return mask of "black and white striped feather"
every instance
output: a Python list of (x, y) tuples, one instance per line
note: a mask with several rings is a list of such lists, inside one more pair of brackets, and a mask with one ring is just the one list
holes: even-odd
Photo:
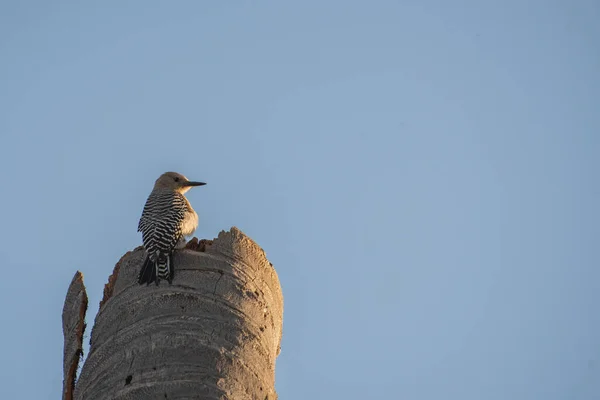
[(173, 268), (171, 261), (171, 255), (176, 245), (182, 236), (182, 225), (188, 212), (187, 201), (181, 193), (172, 190), (156, 189), (150, 194), (144, 207), (138, 226), (138, 231), (142, 233), (143, 244), (147, 253), (147, 257), (141, 270), (138, 280), (140, 284), (155, 281), (157, 285), (160, 279), (166, 279), (171, 283), (173, 276)]

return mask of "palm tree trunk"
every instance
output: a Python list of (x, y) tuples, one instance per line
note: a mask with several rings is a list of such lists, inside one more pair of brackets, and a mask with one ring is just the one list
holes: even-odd
[[(72, 391), (74, 400), (135, 399), (248, 399), (271, 400), (277, 398), (274, 386), (275, 359), (279, 353), (282, 330), (283, 299), (277, 274), (260, 247), (235, 227), (228, 232), (221, 232), (213, 242), (192, 240), (185, 249), (174, 254), (175, 278), (172, 285), (162, 281), (160, 286), (140, 286), (135, 281), (145, 253), (141, 247), (124, 255), (117, 265), (105, 288), (104, 296), (91, 334), (90, 351)], [(65, 342), (65, 371), (71, 371), (73, 359), (67, 357), (67, 349), (81, 349), (81, 344), (72, 332), (73, 320), (77, 322), (76, 305), (72, 295), (67, 297), (63, 314)], [(69, 400), (69, 383), (74, 380), (66, 375), (62, 398)], [(81, 290), (74, 277), (68, 294)]]

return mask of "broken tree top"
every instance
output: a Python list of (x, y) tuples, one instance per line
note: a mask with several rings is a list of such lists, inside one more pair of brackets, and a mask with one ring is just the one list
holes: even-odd
[(75, 373), (79, 358), (71, 355), (81, 354), (82, 344), (84, 310), (77, 306), (86, 295), (81, 274), (77, 274), (70, 286), (63, 312), (63, 326), (65, 346), (63, 399), (118, 399), (175, 398), (201, 394), (207, 399), (231, 398), (240, 399), (275, 399), (274, 379), (276, 357), (279, 353), (282, 332), (283, 300), (280, 284), (275, 270), (260, 247), (236, 227), (223, 231), (213, 241), (192, 239), (184, 249), (175, 251), (173, 261), (178, 271), (171, 285), (138, 285), (136, 280), (139, 268), (144, 258), (144, 249), (139, 247), (125, 254), (117, 264), (104, 289), (104, 296), (91, 333), (90, 352), (76, 380)]

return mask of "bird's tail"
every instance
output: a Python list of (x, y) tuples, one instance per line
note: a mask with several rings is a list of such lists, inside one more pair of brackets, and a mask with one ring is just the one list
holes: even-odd
[(146, 283), (148, 285), (154, 281), (158, 287), (160, 279), (166, 279), (171, 285), (174, 275), (174, 269), (172, 265), (172, 259), (171, 255), (160, 254), (154, 261), (150, 256), (146, 256), (138, 277), (138, 283), (142, 284)]
[(148, 254), (145, 259), (139, 274), (138, 279), (138, 284), (145, 284), (143, 283), (149, 284), (156, 280), (156, 267), (154, 262)]
[(158, 279), (166, 279), (171, 285), (174, 275), (174, 271), (172, 263), (172, 255), (167, 255), (161, 254), (158, 258), (156, 264), (156, 268)]

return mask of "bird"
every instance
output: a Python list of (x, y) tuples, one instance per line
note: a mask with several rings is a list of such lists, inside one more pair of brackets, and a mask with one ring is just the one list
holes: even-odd
[(206, 183), (191, 181), (181, 174), (174, 172), (166, 172), (155, 181), (155, 185), (146, 202), (138, 226), (138, 232), (141, 232), (146, 256), (138, 277), (138, 283), (148, 285), (154, 281), (158, 287), (160, 279), (165, 279), (172, 285), (174, 274), (172, 259), (173, 252), (177, 248), (182, 248), (185, 244), (185, 237), (193, 234), (198, 224), (198, 216), (184, 194), (193, 187), (206, 185)]

